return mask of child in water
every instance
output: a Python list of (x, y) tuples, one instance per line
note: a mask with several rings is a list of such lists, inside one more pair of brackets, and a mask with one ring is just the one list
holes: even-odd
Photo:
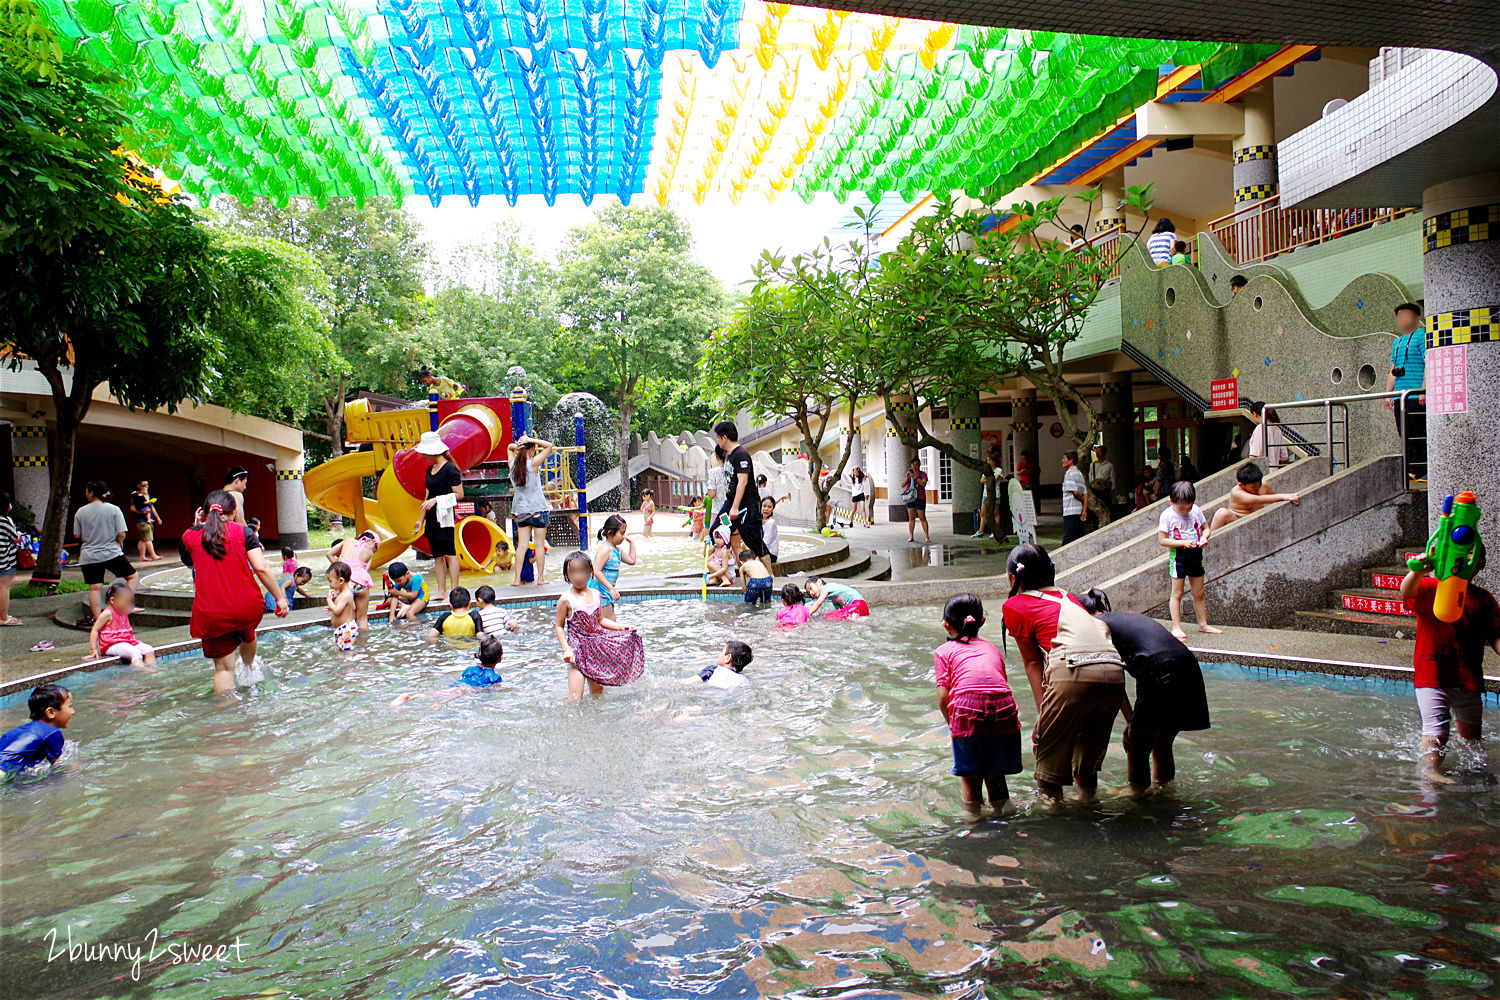
[(294, 575), (299, 566), (294, 549), (285, 545), (281, 550), (283, 561), (281, 572), (285, 575)]
[(477, 588), (474, 593), (474, 601), (480, 617), (482, 635), (498, 636), (502, 631), (519, 631), (519, 620), (510, 620), (503, 609), (496, 604), (497, 596), (495, 590), (490, 585), (484, 585)]
[(72, 695), (66, 687), (56, 684), (45, 684), (33, 689), (28, 699), (29, 721), (11, 729), (0, 736), (0, 773), (8, 774), (27, 769), (41, 763), (58, 761), (66, 742), (61, 730), (66, 729), (74, 712)]
[(433, 639), (441, 637), (454, 638), (469, 638), (474, 637), (484, 631), (480, 612), (471, 606), (472, 600), (471, 595), (467, 588), (459, 586), (449, 590), (449, 608), (440, 615), (428, 633), (428, 638)]
[[(1483, 665), (1485, 646), (1500, 652), (1500, 605), (1489, 591), (1468, 582), (1460, 617), (1454, 622), (1442, 622), (1433, 611), (1439, 582), (1425, 569), (1408, 571), (1399, 588), (1406, 608), (1417, 616), (1414, 658), (1414, 688), (1423, 728), (1420, 749), (1423, 778), (1434, 784), (1451, 784), (1455, 781), (1441, 770), (1452, 726), (1461, 740), (1475, 747), (1481, 746), (1484, 679)], [(1476, 561), (1478, 571), (1484, 570), (1486, 561), (1482, 550)]]
[[(601, 615), (611, 620), (616, 620), (615, 606), (619, 598), (617, 585), (621, 564), (634, 566), (636, 562), (636, 552), (634, 540), (628, 538), (625, 519), (617, 514), (611, 514), (596, 535), (600, 542), (596, 548), (593, 562), (595, 569), (588, 585), (600, 593), (602, 608)], [(625, 551), (620, 551), (623, 544)]]
[(725, 645), (716, 661), (699, 673), (694, 682), (717, 688), (734, 688), (747, 686), (749, 682), (743, 675), (744, 668), (753, 660), (753, 652), (750, 646), (742, 641), (730, 640)]
[(336, 648), (342, 651), (352, 650), (359, 631), (352, 588), (350, 584), (352, 572), (349, 566), (341, 561), (335, 561), (325, 573), (329, 586), (329, 592), (326, 598), (326, 606), (330, 617)]
[(964, 806), (976, 814), (983, 806), (987, 789), (991, 806), (998, 809), (1008, 800), (1007, 776), (1022, 771), (1020, 726), (1016, 703), (1010, 688), (1001, 650), (977, 635), (987, 620), (981, 600), (971, 592), (950, 596), (943, 609), (943, 625), (949, 639), (934, 652), (935, 680), (940, 711), (950, 727), (955, 776), (960, 777)]
[(359, 628), (367, 630), (369, 626), (368, 615), (371, 592), (374, 586), (369, 567), (378, 546), (378, 537), (374, 531), (364, 530), (353, 541), (340, 539), (328, 551), (327, 555), (330, 561), (342, 561), (349, 566), (351, 573), (351, 591), (354, 597)]
[(1209, 531), (1215, 532), (1249, 514), (1254, 513), (1263, 507), (1280, 502), (1288, 502), (1294, 505), (1300, 505), (1300, 495), (1295, 493), (1287, 494), (1265, 493), (1264, 475), (1259, 465), (1253, 462), (1247, 462), (1236, 471), (1237, 484), (1231, 489), (1227, 505), (1216, 510)]
[(653, 537), (653, 531), (656, 508), (653, 491), (649, 489), (641, 490), (642, 503), (641, 508), (644, 525), (644, 536), (648, 538)]
[(155, 647), (137, 640), (130, 622), (130, 615), (135, 607), (134, 593), (125, 581), (115, 581), (106, 591), (106, 605), (94, 623), (90, 636), (90, 658), (99, 658), (103, 649), (105, 655), (128, 659), (133, 666), (155, 666)]
[(604, 686), (621, 686), (639, 679), (644, 669), (644, 651), (641, 637), (634, 629), (602, 616), (603, 607), (599, 591), (589, 585), (595, 573), (592, 562), (586, 553), (576, 550), (565, 559), (563, 569), (569, 588), (558, 599), (554, 621), (555, 631), (568, 671), (569, 701), (582, 700), (586, 681), (589, 690), (596, 698), (602, 695)]
[(784, 605), (777, 611), (777, 628), (783, 630), (791, 629), (808, 622), (809, 614), (804, 593), (796, 584), (789, 583), (784, 585), (780, 593)]
[[(483, 636), (480, 641), (476, 654), (479, 663), (467, 667), (459, 678), (446, 688), (430, 694), (432, 698), (446, 700), (456, 697), (469, 687), (499, 686), (503, 680), (498, 668), (503, 656), (503, 648), (499, 640), (492, 636)], [(402, 705), (417, 697), (414, 693), (403, 693), (390, 703), (393, 708)]]
[[(288, 607), (292, 607), (295, 596), (311, 597), (304, 588), (312, 580), (312, 571), (310, 567), (302, 566), (295, 566), (293, 570), (285, 573), (278, 581), (278, 588), (285, 595)], [(268, 613), (274, 612), (276, 607), (276, 594), (268, 592), (265, 596), (265, 608)]]
[(831, 602), (836, 609), (824, 617), (831, 620), (842, 620), (847, 618), (868, 616), (870, 612), (867, 604), (857, 590), (844, 584), (828, 581), (815, 577), (808, 579), (806, 587), (807, 596), (815, 602), (808, 609), (809, 618), (814, 615), (823, 607), (825, 602)]

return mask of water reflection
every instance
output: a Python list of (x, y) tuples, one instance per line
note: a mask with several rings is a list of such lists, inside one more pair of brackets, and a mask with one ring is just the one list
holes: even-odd
[[(527, 612), (525, 630), (507, 642), (503, 687), (389, 708), (396, 691), (440, 691), (468, 661), (462, 644), (425, 643), (414, 630), (377, 628), (352, 655), (335, 654), (323, 629), (268, 640), (269, 680), (234, 703), (212, 700), (201, 660), (171, 661), (154, 675), (119, 669), (80, 678), (68, 768), (0, 789), (7, 994), (133, 997), (146, 988), (192, 996), (255, 995), (274, 987), (299, 995), (511, 997), (853, 995), (1208, 997), (1467, 995), (1490, 993), (1500, 922), (1492, 886), (1500, 861), (1493, 790), (1479, 758), (1460, 760), (1461, 784), (1436, 799), (1416, 781), (1414, 713), (1406, 689), (1210, 670), (1216, 728), (1180, 739), (1178, 790), (1162, 799), (1052, 812), (1018, 779), (1011, 813), (975, 825), (961, 818), (945, 730), (932, 704), (930, 609), (879, 609), (872, 619), (774, 634), (769, 614), (665, 600), (623, 610), (647, 637), (648, 677), (597, 702), (571, 705), (544, 611)], [(45, 933), (68, 927), (91, 940), (137, 939), (157, 927), (164, 942), (244, 941), (243, 964), (196, 966), (145, 961), (137, 987), (127, 963), (46, 961)], [(755, 648), (751, 689), (723, 694), (678, 684), (732, 635), (747, 636)], [(1104, 785), (1122, 781), (1123, 758), (1111, 751)]]

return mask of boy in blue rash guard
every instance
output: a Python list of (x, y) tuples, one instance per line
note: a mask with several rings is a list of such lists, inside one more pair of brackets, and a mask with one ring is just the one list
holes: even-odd
[(426, 608), (429, 598), (428, 587), (421, 575), (412, 573), (405, 563), (393, 562), (386, 568), (391, 586), (389, 593), (389, 622), (394, 623), (398, 620), (415, 621), (420, 613)]
[(24, 770), (45, 762), (55, 762), (62, 754), (65, 742), (62, 732), (67, 726), (74, 713), (71, 694), (67, 688), (56, 684), (45, 684), (34, 689), (28, 700), (30, 721), (13, 728), (0, 736), (0, 771), (7, 774)]
[[(466, 668), (458, 680), (453, 682), (449, 687), (429, 694), (430, 698), (446, 700), (456, 697), (469, 687), (499, 686), (503, 680), (498, 667), (503, 657), (503, 648), (499, 640), (487, 635), (481, 638), (477, 653), (479, 662)], [(416, 697), (415, 693), (404, 693), (390, 703), (392, 707), (400, 706)]]

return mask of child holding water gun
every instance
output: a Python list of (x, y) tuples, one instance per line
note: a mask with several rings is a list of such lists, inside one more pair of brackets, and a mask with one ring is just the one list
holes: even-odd
[(1452, 726), (1460, 738), (1475, 745), (1481, 738), (1484, 649), (1488, 646), (1500, 653), (1500, 607), (1492, 594), (1468, 581), (1485, 567), (1486, 556), (1477, 532), (1479, 511), (1474, 493), (1467, 491), (1444, 500), (1444, 513), (1423, 554), (1408, 561), (1408, 571), (1399, 589), (1407, 609), (1417, 615), (1414, 686), (1422, 724), (1420, 751), (1423, 776), (1432, 783), (1451, 784), (1455, 780), (1440, 771)]

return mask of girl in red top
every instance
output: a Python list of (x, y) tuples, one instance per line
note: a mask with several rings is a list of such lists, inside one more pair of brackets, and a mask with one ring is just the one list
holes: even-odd
[(1009, 686), (1001, 650), (976, 634), (986, 621), (982, 601), (971, 592), (950, 596), (943, 611), (943, 625), (950, 639), (934, 652), (935, 676), (940, 710), (950, 727), (954, 761), (953, 774), (961, 779), (961, 793), (965, 807), (977, 815), (983, 806), (986, 787), (992, 808), (999, 809), (1008, 799), (1007, 775), (1022, 772), (1020, 728), (1017, 708)]
[(247, 669), (253, 665), (257, 650), (256, 629), (264, 614), (264, 601), (254, 579), (258, 576), (266, 591), (276, 597), (275, 616), (284, 618), (289, 612), (287, 600), (265, 560), (258, 537), (246, 531), (244, 526), (232, 520), (235, 499), (221, 489), (207, 497), (203, 522), (181, 536), (181, 560), (194, 569), (194, 594), (189, 633), (203, 641), (204, 656), (214, 661), (214, 693), (228, 693), (234, 690), (236, 651)]

